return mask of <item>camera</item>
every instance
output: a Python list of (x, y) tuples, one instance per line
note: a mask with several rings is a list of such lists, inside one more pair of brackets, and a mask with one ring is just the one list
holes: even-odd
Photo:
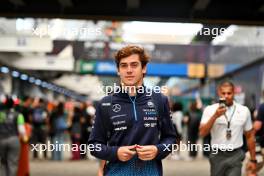
[(226, 107), (226, 102), (225, 98), (219, 98), (219, 106), (222, 107)]

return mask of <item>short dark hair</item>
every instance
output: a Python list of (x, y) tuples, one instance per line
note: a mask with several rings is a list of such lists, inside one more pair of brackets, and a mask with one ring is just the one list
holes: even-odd
[(218, 88), (223, 87), (229, 86), (232, 87), (233, 91), (235, 88), (235, 86), (233, 82), (229, 80), (225, 80), (221, 82), (220, 82), (218, 86)]
[(23, 97), (22, 98), (23, 103), (24, 102), (28, 100), (29, 99), (31, 99), (31, 97), (27, 95)]
[(134, 45), (131, 45), (124, 47), (118, 51), (117, 52), (115, 55), (115, 60), (117, 68), (119, 68), (119, 66), (121, 59), (126, 58), (124, 57), (128, 57), (134, 54), (138, 54), (139, 56), (139, 57), (142, 67), (145, 67), (149, 61), (149, 56), (144, 49), (144, 48)]
[(183, 106), (181, 102), (175, 102), (173, 105), (173, 109), (172, 107), (173, 111), (182, 111), (183, 110)]
[(44, 104), (45, 102), (43, 98), (39, 98), (39, 102), (40, 104)]
[(11, 96), (6, 96), (6, 99), (4, 104), (7, 109), (9, 109), (13, 107), (14, 105), (14, 101)]

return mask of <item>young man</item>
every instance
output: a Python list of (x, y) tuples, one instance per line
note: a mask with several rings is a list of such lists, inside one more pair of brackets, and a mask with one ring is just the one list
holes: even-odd
[[(89, 143), (95, 146), (100, 146), (99, 150), (90, 151), (92, 155), (107, 162), (104, 168), (104, 175), (137, 175), (135, 174), (158, 176), (162, 175), (162, 167), (161, 160), (170, 153), (171, 145), (176, 143), (175, 130), (171, 121), (168, 100), (164, 95), (160, 95), (162, 107), (158, 107), (151, 95), (147, 94), (146, 89), (143, 85), (143, 78), (147, 70), (146, 66), (149, 60), (144, 50), (137, 46), (127, 46), (118, 51), (115, 57), (118, 73), (120, 77), (122, 91), (113, 94), (105, 97), (99, 102), (96, 111), (96, 117), (92, 132), (90, 136)], [(158, 108), (163, 110), (158, 112)]]
[(248, 147), (250, 154), (251, 158), (249, 166), (254, 171), (256, 167), (255, 144), (254, 131), (252, 127), (251, 117), (250, 112), (248, 108), (235, 102), (234, 99), (234, 84), (228, 81), (225, 81), (218, 86), (218, 93), (219, 97), (225, 100), (224, 104), (220, 102), (209, 106), (205, 108), (202, 118), (200, 128), (200, 135), (205, 136), (211, 132), (211, 145), (213, 153), (209, 157), (211, 169), (211, 176), (218, 176), (222, 175), (231, 176), (237, 176), (241, 175), (242, 162), (245, 158), (245, 154), (241, 148), (243, 144), (243, 131), (246, 137)]

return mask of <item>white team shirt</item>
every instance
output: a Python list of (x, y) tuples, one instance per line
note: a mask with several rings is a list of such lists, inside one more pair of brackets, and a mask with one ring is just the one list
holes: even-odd
[[(227, 123), (227, 121), (224, 115), (223, 115), (216, 119), (211, 129), (211, 147), (216, 148), (223, 150), (234, 149), (241, 147), (242, 147), (243, 143), (243, 135), (244, 131), (248, 131), (252, 129), (252, 125), (251, 116), (249, 109), (245, 106), (239, 104), (233, 101), (233, 105), (227, 109), (226, 114), (227, 118), (230, 120), (232, 113), (233, 115), (231, 122), (230, 128), (232, 131), (232, 135), (231, 139), (228, 140), (226, 137)], [(206, 107), (203, 113), (201, 121), (201, 124), (205, 124), (212, 117), (219, 105), (218, 103), (214, 104)]]

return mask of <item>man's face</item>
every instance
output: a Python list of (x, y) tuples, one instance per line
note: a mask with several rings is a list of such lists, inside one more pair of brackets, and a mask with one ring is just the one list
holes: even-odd
[(218, 93), (219, 97), (224, 98), (225, 98), (226, 102), (226, 103), (228, 106), (232, 105), (234, 97), (234, 91), (232, 87), (230, 86), (222, 86), (218, 88)]
[(142, 68), (140, 60), (138, 55), (136, 54), (134, 54), (127, 57), (123, 58), (122, 58), (119, 64), (118, 73), (120, 77), (122, 84), (123, 82), (125, 86), (139, 86), (142, 84), (143, 80), (143, 74), (147, 73), (146, 72), (146, 66)]

